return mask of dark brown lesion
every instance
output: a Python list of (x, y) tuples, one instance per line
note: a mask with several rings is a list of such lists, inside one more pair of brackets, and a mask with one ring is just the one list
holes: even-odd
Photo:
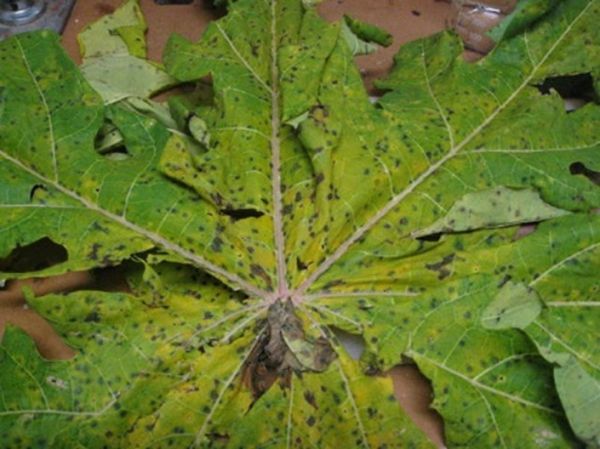
[(425, 266), (428, 270), (433, 271), (438, 273), (438, 279), (443, 280), (451, 275), (451, 265), (456, 258), (456, 254), (450, 254), (446, 256), (440, 261), (435, 263), (427, 264)]
[(306, 335), (303, 328), (303, 323), (296, 314), (291, 299), (277, 301), (270, 306), (268, 313), (266, 330), (255, 345), (246, 362), (243, 372), (243, 383), (252, 393), (256, 401), (278, 381), (283, 388), (289, 388), (294, 373), (299, 374), (303, 372), (324, 372), (337, 356), (329, 341), (325, 337), (313, 338)]

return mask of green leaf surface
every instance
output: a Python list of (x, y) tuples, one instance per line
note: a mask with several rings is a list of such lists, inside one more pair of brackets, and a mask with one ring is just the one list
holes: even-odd
[[(66, 249), (67, 260), (49, 268), (0, 273), (6, 279), (117, 265), (128, 281), (129, 291), (121, 293), (86, 291), (28, 299), (29, 305), (47, 319), (77, 354), (73, 361), (43, 361), (28, 336), (9, 327), (0, 345), (0, 440), (12, 449), (39, 448), (361, 448), (430, 448), (432, 444), (394, 400), (391, 381), (382, 374), (398, 363), (415, 363), (433, 384), (433, 406), (443, 417), (448, 448), (491, 449), (597, 447), (598, 329), (600, 190), (587, 174), (600, 170), (600, 107), (593, 102), (569, 114), (557, 92), (543, 96), (535, 86), (552, 77), (599, 73), (600, 46), (595, 28), (600, 16), (598, 0), (563, 0), (504, 36), (495, 51), (476, 65), (464, 62), (459, 38), (448, 32), (407, 44), (398, 53), (393, 71), (377, 85), (387, 93), (373, 105), (355, 64), (346, 23), (329, 24), (304, 0), (237, 1), (228, 3), (228, 15), (211, 23), (198, 43), (174, 35), (168, 43), (164, 58), (169, 80), (192, 85), (164, 104), (147, 99), (162, 84), (147, 76), (146, 68), (162, 69), (142, 59), (145, 23), (134, 0), (87, 29), (81, 37), (86, 62), (81, 72), (64, 54), (55, 35), (46, 31), (22, 35), (0, 42), (0, 66), (0, 259), (46, 237)], [(359, 360), (353, 360), (336, 336), (338, 329), (362, 337), (365, 345)], [(374, 29), (362, 24), (353, 35), (384, 44)], [(140, 61), (107, 74), (104, 60)], [(531, 232), (523, 237), (520, 225), (533, 223)]]
[(106, 104), (111, 104), (130, 97), (147, 98), (173, 84), (174, 80), (161, 69), (145, 60), (126, 54), (110, 54), (112, 55), (94, 57), (85, 61), (81, 70), (86, 79), (90, 84), (102, 97)]

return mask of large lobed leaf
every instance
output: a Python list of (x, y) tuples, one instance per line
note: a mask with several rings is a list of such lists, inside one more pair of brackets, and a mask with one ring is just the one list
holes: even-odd
[[(82, 292), (27, 299), (79, 353), (72, 361), (43, 361), (26, 335), (9, 326), (0, 347), (0, 440), (5, 448), (353, 448), (432, 447), (396, 404), (389, 381), (378, 375), (403, 360), (415, 363), (434, 385), (434, 406), (444, 418), (447, 447), (484, 448), (564, 448), (599, 445), (598, 268), (600, 190), (588, 176), (571, 174), (573, 164), (585, 167), (584, 174), (600, 170), (599, 106), (593, 102), (568, 115), (557, 92), (542, 96), (536, 87), (550, 77), (599, 73), (598, 1), (530, 2), (498, 34), (503, 39), (491, 55), (475, 65), (463, 62), (460, 42), (450, 32), (408, 44), (397, 54), (395, 69), (378, 86), (387, 92), (375, 105), (369, 99), (352, 56), (388, 39), (384, 32), (348, 18), (341, 25), (324, 22), (305, 0), (237, 1), (230, 4), (227, 16), (211, 24), (197, 44), (174, 35), (167, 46), (164, 67), (145, 61), (144, 21), (134, 0), (85, 31), (81, 38), (85, 61), (81, 71), (63, 54), (56, 36), (46, 31), (16, 36), (0, 44), (0, 256), (47, 237), (67, 250), (69, 260), (41, 271), (0, 274), (0, 278), (38, 276), (120, 264), (132, 290), (126, 293)], [(338, 329), (362, 336), (366, 345), (359, 362), (352, 359), (336, 337)], [(149, 99), (153, 93), (175, 83), (194, 83), (195, 91), (170, 98), (168, 108)], [(540, 223), (531, 235), (517, 238), (520, 224)]]

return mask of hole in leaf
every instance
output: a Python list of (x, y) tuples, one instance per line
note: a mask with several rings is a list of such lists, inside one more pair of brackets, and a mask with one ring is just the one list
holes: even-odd
[(592, 170), (588, 168), (581, 162), (575, 162), (570, 165), (569, 169), (571, 174), (576, 175), (580, 175), (584, 176), (596, 185), (600, 185), (600, 172)]
[(39, 196), (43, 196), (47, 191), (46, 187), (41, 184), (37, 184), (32, 187), (29, 197), (30, 201), (30, 202), (34, 202)]
[(542, 95), (546, 95), (550, 94), (552, 90), (556, 91), (565, 101), (565, 107), (568, 112), (571, 112), (590, 102), (598, 102), (598, 96), (594, 88), (594, 81), (591, 73), (585, 73), (576, 75), (552, 77), (545, 79), (544, 82), (535, 86), (539, 90)]
[(130, 288), (125, 277), (126, 268), (131, 261), (119, 266), (80, 272), (72, 272), (50, 277), (11, 281), (6, 283), (6, 289), (0, 290), (0, 341), (4, 323), (8, 323), (21, 328), (31, 336), (43, 357), (49, 360), (67, 360), (75, 356), (76, 352), (66, 344), (61, 337), (48, 322), (34, 311), (25, 307), (24, 287), (30, 288), (37, 297), (49, 294), (58, 294), (84, 290), (89, 291), (124, 292), (131, 292)]
[(48, 360), (68, 360), (73, 358), (77, 353), (63, 341), (61, 337), (45, 319), (32, 310), (23, 308), (3, 307), (0, 294), (0, 316), (2, 316), (2, 320), (0, 320), (0, 340), (1, 342), (5, 324), (9, 324), (23, 329), (32, 339), (41, 355)]
[(536, 231), (538, 226), (538, 223), (527, 223), (522, 225), (521, 225), (516, 232), (515, 237), (514, 235), (514, 240), (518, 240), (528, 236)]
[(354, 334), (338, 328), (336, 327), (329, 327), (334, 334), (340, 343), (353, 360), (359, 360), (361, 357), (365, 349), (365, 342), (364, 338), (360, 335)]
[(308, 265), (306, 265), (298, 256), (296, 259), (296, 267), (298, 270), (299, 271), (305, 271), (308, 269)]
[(95, 140), (95, 148), (98, 153), (104, 156), (108, 159), (115, 160), (123, 160), (127, 159), (131, 156), (124, 144), (124, 139), (121, 133), (116, 126), (113, 125), (110, 121), (106, 121), (97, 134)]
[(296, 265), (298, 270), (301, 271), (305, 271), (308, 267), (308, 265), (307, 265), (298, 257), (296, 260)]
[(223, 447), (227, 445), (230, 439), (230, 436), (226, 434), (221, 434), (216, 432), (212, 432), (208, 434), (208, 438), (211, 442), (212, 443), (216, 443), (216, 445), (220, 446), (222, 445)]
[(192, 82), (185, 82), (169, 87), (168, 87), (152, 96), (151, 99), (155, 101), (162, 102), (166, 100), (170, 97), (175, 95), (179, 95), (183, 94), (187, 96), (194, 93), (196, 87), (196, 83)]
[(219, 19), (223, 17), (227, 14), (228, 0), (214, 0), (212, 1), (204, 1), (200, 2), (201, 6), (205, 13), (210, 15), (211, 20), (215, 20)]
[(417, 237), (417, 240), (428, 242), (439, 242), (442, 236), (442, 233), (434, 233), (436, 234), (424, 235), (426, 236)]
[(131, 289), (126, 277), (127, 266), (132, 262), (126, 262), (120, 265), (94, 269), (90, 271), (91, 281), (85, 288), (87, 290), (91, 290), (109, 292), (117, 292), (130, 293)]
[(32, 243), (22, 246), (17, 246), (10, 254), (5, 257), (0, 259), (0, 271), (10, 273), (22, 273), (42, 270), (67, 261), (68, 257), (67, 250), (61, 245), (54, 242), (50, 239), (46, 237)]
[(233, 221), (237, 221), (250, 218), (261, 218), (264, 214), (263, 212), (253, 209), (225, 209), (220, 211), (221, 213), (228, 216), (232, 218)]
[(443, 434), (443, 421), (441, 417), (431, 406), (433, 394), (431, 383), (420, 371), (416, 365), (410, 364), (406, 364), (392, 369), (388, 374), (392, 379), (394, 387), (394, 394), (397, 400), (415, 424), (425, 432), (433, 441), (436, 447), (444, 447)]
[(120, 145), (104, 150), (101, 154), (110, 160), (119, 161), (129, 159), (131, 156), (127, 149), (124, 145)]
[[(172, 97), (179, 97), (179, 100), (184, 102), (174, 106), (184, 106), (188, 108), (193, 109), (201, 105), (214, 106), (214, 90), (212, 77), (209, 75), (196, 82), (186, 82), (170, 87), (168, 87), (151, 97), (152, 100), (159, 102), (167, 102)], [(169, 106), (172, 106), (169, 101)]]

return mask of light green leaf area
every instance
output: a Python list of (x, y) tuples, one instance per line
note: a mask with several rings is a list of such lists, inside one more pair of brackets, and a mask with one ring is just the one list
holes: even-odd
[(174, 84), (174, 80), (160, 68), (142, 59), (126, 54), (112, 54), (105, 56), (100, 56), (88, 59), (83, 64), (81, 70), (86, 79), (90, 84), (102, 97), (106, 104), (111, 104), (130, 97), (148, 98), (170, 85)]
[[(486, 293), (494, 287), (488, 283), (482, 283), (461, 294), (460, 288), (457, 295), (428, 314), (411, 335), (410, 348), (407, 353), (414, 359), (419, 367), (432, 381), (435, 393), (434, 407), (445, 417), (447, 425), (446, 437), (450, 447), (519, 447), (546, 448), (573, 447), (574, 443), (569, 434), (558, 422), (557, 417), (562, 415), (559, 403), (553, 390), (551, 374), (531, 343), (523, 336), (510, 332), (489, 331), (481, 327), (480, 322), (483, 307), (489, 299)], [(487, 429), (479, 432), (471, 432), (472, 428)]]
[(522, 284), (516, 284), (510, 281), (502, 287), (492, 303), (489, 304), (482, 317), (482, 324), (489, 329), (503, 329), (516, 328), (523, 329), (536, 319), (540, 314), (542, 310), (542, 304), (538, 296), (535, 291)]
[(490, 190), (467, 194), (453, 205), (445, 216), (430, 226), (413, 234), (413, 236), (418, 237), (441, 233), (460, 232), (477, 229), (537, 222), (564, 215), (568, 212), (550, 206), (543, 202), (537, 192), (529, 190), (513, 190), (501, 187)]
[[(538, 285), (548, 282), (563, 296), (579, 298), (598, 289), (597, 260), (586, 259), (581, 264), (573, 262), (573, 254), (585, 254), (588, 247), (597, 247), (600, 241), (600, 217), (591, 215), (585, 223), (571, 215), (539, 225), (535, 233), (523, 239), (513, 240), (515, 230), (482, 231), (471, 234), (446, 236), (441, 242), (429, 247), (423, 257), (408, 257), (380, 267), (390, 280), (375, 282), (384, 276), (371, 271), (370, 277), (360, 279), (353, 285), (332, 285), (330, 290), (309, 296), (303, 306), (311, 309), (332, 326), (365, 337), (365, 350), (360, 360), (366, 372), (388, 369), (396, 363), (400, 353), (411, 356), (424, 372), (443, 374), (430, 376), (436, 393), (435, 405), (450, 381), (457, 386), (456, 395), (443, 407), (436, 407), (445, 419), (449, 447), (540, 447), (563, 447), (565, 437), (547, 425), (554, 415), (562, 414), (558, 399), (554, 396), (553, 411), (538, 417), (540, 421), (515, 431), (513, 423), (503, 428), (510, 415), (524, 424), (534, 416), (529, 408), (515, 405), (522, 404), (539, 410), (540, 401), (548, 400), (548, 392), (553, 390), (552, 370), (539, 357), (555, 362), (548, 354), (554, 354), (536, 339), (532, 345), (523, 335), (518, 340), (524, 349), (517, 351), (516, 334), (510, 329), (524, 329), (528, 333), (548, 311), (569, 310), (561, 300), (547, 309), (538, 297)], [(582, 344), (576, 350), (592, 360), (596, 352), (598, 315), (590, 303), (586, 313), (570, 316), (556, 316), (552, 323), (575, 337), (562, 342), (566, 345)], [(485, 433), (487, 439), (476, 439), (468, 430), (476, 425), (468, 420), (456, 422), (465, 412), (453, 407), (469, 407), (470, 402), (460, 402), (467, 385), (473, 385), (482, 409), (473, 413), (473, 421), (478, 420), (481, 414), (489, 418), (488, 426), (497, 420), (493, 433), (489, 428)], [(511, 379), (517, 383), (534, 377), (545, 382), (527, 384), (539, 389), (533, 405), (520, 400), (532, 401), (525, 396), (510, 397), (519, 387), (509, 391)], [(578, 271), (569, 273), (570, 283), (551, 282), (551, 274), (564, 265), (578, 266)], [(499, 415), (495, 416), (499, 406), (490, 407), (480, 396), (489, 392), (497, 399), (508, 399)], [(556, 346), (560, 334), (554, 329), (547, 329), (543, 343)], [(501, 374), (518, 363), (525, 370), (539, 370), (538, 374)], [(446, 289), (432, 295), (424, 293), (435, 281), (449, 285)], [(478, 273), (494, 273), (495, 280), (473, 282)], [(528, 430), (538, 429), (539, 433), (526, 442), (521, 440)], [(423, 332), (427, 335), (421, 339), (424, 346), (417, 352), (415, 342)], [(431, 316), (438, 316), (439, 328), (431, 329)], [(492, 384), (480, 383), (488, 374)], [(556, 271), (557, 280), (567, 274)], [(456, 366), (446, 366), (449, 360), (455, 360)], [(494, 355), (494, 348), (501, 348), (499, 355)], [(459, 248), (469, 248), (468, 255)]]
[[(599, 73), (598, 0), (567, 0), (556, 4), (524, 31), (503, 39), (491, 55), (474, 65), (464, 62), (460, 40), (448, 32), (408, 44), (399, 52), (393, 72), (378, 84), (387, 93), (372, 105), (341, 24), (325, 22), (306, 0), (229, 1), (227, 16), (211, 23), (198, 43), (172, 36), (164, 55), (168, 75), (186, 86), (164, 106), (147, 99), (158, 85), (125, 62), (108, 79), (102, 66), (89, 82), (65, 55), (51, 32), (20, 35), (0, 43), (0, 91), (0, 258), (7, 261), (18, 248), (46, 238), (65, 248), (68, 260), (40, 271), (0, 274), (6, 279), (115, 265), (128, 277), (129, 293), (87, 291), (29, 299), (31, 306), (45, 317), (78, 353), (72, 361), (43, 361), (26, 335), (9, 327), (0, 348), (0, 440), (12, 448), (206, 448), (425, 448), (433, 446), (396, 403), (386, 371), (401, 362), (414, 363), (430, 380), (434, 390), (433, 406), (442, 415), (447, 447), (475, 449), (572, 448), (596, 438), (591, 411), (598, 378), (598, 246), (600, 242), (600, 190), (589, 173), (600, 170), (600, 108), (593, 102), (568, 115), (559, 94), (542, 95), (536, 87), (550, 77)], [(82, 38), (88, 61), (110, 57), (141, 58), (133, 43), (145, 28), (136, 2), (128, 2), (113, 15), (90, 27)], [(339, 329), (361, 337), (365, 347), (360, 360), (353, 360), (335, 336)], [(536, 222), (530, 234), (521, 238), (520, 224)]]
[(587, 445), (591, 449), (600, 448), (600, 417), (600, 382), (583, 369), (576, 360), (571, 359), (563, 366), (555, 370), (555, 378), (556, 386), (571, 425), (575, 432)]
[(189, 128), (190, 132), (196, 141), (200, 143), (205, 147), (209, 147), (210, 143), (210, 135), (206, 123), (200, 117), (193, 116), (189, 122)]
[(146, 46), (145, 35), (147, 28), (146, 22), (141, 10), (138, 0), (127, 0), (117, 9), (113, 13), (90, 25), (78, 36), (81, 54), (84, 59), (114, 54), (129, 54), (142, 58), (146, 58)]

